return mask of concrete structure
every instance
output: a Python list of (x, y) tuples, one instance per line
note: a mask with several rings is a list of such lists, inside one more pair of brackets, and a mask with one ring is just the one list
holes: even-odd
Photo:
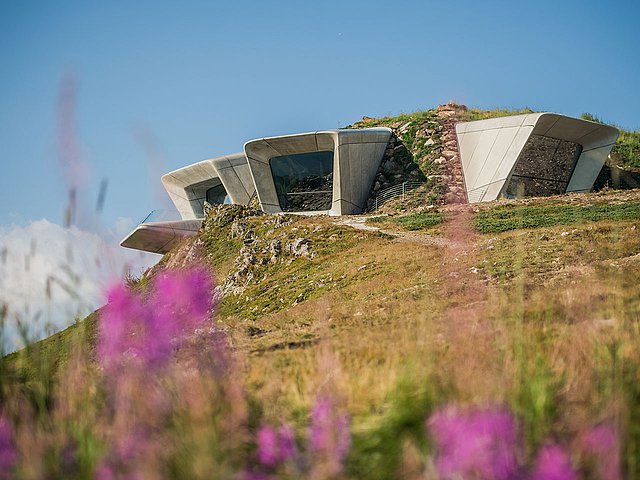
[(185, 220), (190, 219), (203, 218), (204, 201), (212, 204), (229, 203), (246, 205), (249, 201), (255, 190), (245, 155), (241, 152), (202, 161), (176, 170), (164, 175), (161, 180), (166, 190), (181, 216)]
[(166, 253), (178, 244), (184, 238), (195, 235), (202, 223), (202, 219), (183, 220), (177, 219), (167, 219), (172, 216), (167, 214), (167, 212), (161, 211), (152, 212), (121, 242), (121, 246), (129, 248), (162, 254)]
[(179, 214), (167, 216), (166, 212), (153, 212), (130, 233), (120, 244), (125, 247), (162, 254), (168, 252), (183, 238), (195, 235), (201, 224), (204, 217), (204, 201), (212, 204), (223, 203), (247, 204), (256, 190), (243, 152), (202, 161), (176, 170), (162, 176), (162, 182)]
[(495, 200), (500, 197), (546, 196), (568, 192), (583, 192), (590, 191), (618, 136), (618, 130), (609, 126), (552, 113), (535, 113), (486, 120), (457, 123), (456, 130), (468, 199), (471, 203)]
[(251, 140), (243, 146), (261, 207), (267, 213), (296, 212), (340, 215), (361, 213), (366, 204), (370, 189), (392, 132), (390, 128), (368, 128), (321, 131)]
[[(247, 204), (256, 193), (263, 211), (270, 214), (282, 212), (337, 215), (358, 214), (363, 211), (392, 133), (389, 128), (331, 130), (256, 139), (245, 143), (244, 152), (202, 161), (171, 172), (162, 177), (162, 182), (177, 210), (171, 218), (152, 212), (121, 244), (126, 247), (158, 253), (166, 253), (182, 239), (195, 234), (201, 225), (205, 202), (212, 204), (228, 203)], [(590, 190), (618, 136), (618, 131), (613, 127), (551, 113), (536, 113), (478, 121), (458, 123), (456, 129), (467, 196), (471, 203), (494, 200), (500, 197), (540, 196)]]

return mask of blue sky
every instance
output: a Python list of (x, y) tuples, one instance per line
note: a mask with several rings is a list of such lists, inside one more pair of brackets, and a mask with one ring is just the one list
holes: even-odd
[(540, 1), (535, 2), (447, 1), (403, 2), (160, 2), (156, 1), (116, 2), (2, 2), (0, 17), (0, 225), (23, 225), (42, 218), (61, 224), (67, 195), (56, 151), (56, 102), (62, 79), (71, 74), (77, 81), (76, 133), (90, 174), (80, 200), (91, 209), (95, 203), (100, 180), (108, 179), (107, 198), (99, 221), (110, 228), (121, 216), (139, 220), (154, 208), (166, 206), (160, 183), (160, 173), (213, 156), (241, 150), (244, 141), (261, 136), (337, 127), (353, 122), (363, 115), (377, 116), (430, 107), (452, 99), (476, 107), (529, 107), (575, 115), (588, 111), (628, 128), (640, 129), (640, 2)]

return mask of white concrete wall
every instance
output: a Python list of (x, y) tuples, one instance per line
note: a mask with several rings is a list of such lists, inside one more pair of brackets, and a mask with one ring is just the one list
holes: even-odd
[(371, 128), (369, 129), (350, 129), (322, 131), (257, 139), (245, 143), (244, 150), (262, 208), (266, 213), (278, 213), (282, 212), (278, 199), (269, 163), (270, 159), (278, 156), (331, 150), (334, 154), (333, 165), (333, 184), (332, 205), (330, 210), (319, 212), (303, 212), (307, 213), (325, 213), (333, 215), (340, 215), (360, 213), (366, 204), (367, 198), (392, 131), (387, 128)]
[(248, 203), (255, 190), (244, 153), (232, 154), (205, 160), (176, 170), (165, 174), (162, 178), (162, 182), (172, 201), (183, 219), (190, 219), (201, 218), (206, 197), (206, 192), (209, 188), (222, 184), (233, 203), (244, 205)]
[(201, 225), (202, 220), (184, 220), (182, 221), (170, 221), (143, 223), (137, 226), (126, 238), (121, 241), (120, 245), (124, 247), (139, 250), (162, 254), (167, 253), (183, 239), (196, 234)]
[(471, 203), (494, 200), (503, 194), (514, 170), (520, 154), (527, 141), (532, 134), (545, 136), (574, 142), (582, 145), (583, 149), (566, 191), (590, 191), (595, 180), (618, 136), (618, 132), (615, 128), (588, 121), (551, 113), (535, 113), (468, 122), (457, 123), (456, 129), (467, 195)]

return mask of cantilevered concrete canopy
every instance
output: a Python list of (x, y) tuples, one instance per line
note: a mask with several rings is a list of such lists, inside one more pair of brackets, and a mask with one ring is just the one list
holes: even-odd
[(141, 223), (121, 242), (121, 246), (129, 248), (162, 254), (166, 253), (179, 243), (183, 238), (195, 235), (201, 225), (202, 220), (177, 220), (175, 221), (162, 221)]
[(618, 136), (618, 130), (609, 126), (552, 113), (535, 113), (477, 121), (457, 123), (456, 130), (467, 193), (470, 203), (494, 200), (501, 196), (515, 197), (528, 196), (541, 196), (569, 192), (590, 191)]
[(194, 219), (203, 217), (204, 202), (215, 203), (231, 203), (244, 205), (248, 203), (255, 190), (245, 155), (241, 152), (202, 161), (176, 170), (166, 174), (162, 178), (162, 182), (172, 201), (183, 219)]
[(321, 131), (251, 140), (243, 145), (262, 210), (268, 213), (279, 213), (285, 211), (303, 213), (327, 213), (333, 215), (360, 214), (366, 203), (370, 188), (378, 169), (391, 134), (391, 128), (370, 128)]

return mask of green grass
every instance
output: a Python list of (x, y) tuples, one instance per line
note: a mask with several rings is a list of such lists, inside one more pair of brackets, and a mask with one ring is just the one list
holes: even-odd
[[(447, 259), (448, 248), (342, 227), (325, 217), (285, 217), (259, 215), (232, 206), (206, 222), (199, 234), (163, 259), (162, 266), (182, 265), (186, 262), (208, 262), (222, 283), (232, 271), (244, 239), (231, 235), (232, 222), (242, 220), (255, 232), (253, 277), (242, 294), (226, 296), (218, 305), (216, 317), (242, 367), (233, 373), (248, 393), (252, 432), (263, 421), (276, 425), (289, 420), (303, 439), (313, 397), (327, 385), (335, 387), (352, 416), (352, 447), (347, 466), (349, 478), (424, 478), (425, 470), (411, 477), (404, 470), (412, 461), (427, 469), (433, 454), (425, 433), (425, 418), (444, 405), (506, 405), (515, 413), (524, 438), (524, 455), (529, 463), (539, 446), (550, 439), (569, 447), (588, 428), (618, 414), (626, 478), (640, 478), (640, 366), (638, 321), (640, 317), (639, 266), (640, 195), (627, 192), (539, 199), (478, 207), (473, 226), (484, 235), (475, 236), (462, 255)], [(74, 345), (85, 345), (90, 354), (95, 340), (97, 313), (66, 330), (0, 361), (0, 398), (12, 383), (42, 417), (43, 432), (61, 422), (50, 414), (62, 396), (55, 390)], [(90, 434), (100, 394), (88, 392), (87, 403), (73, 410), (69, 418), (80, 450), (95, 464), (97, 439)], [(433, 211), (368, 219), (369, 225), (434, 234), (443, 222), (443, 213)], [(185, 464), (177, 463), (173, 476), (188, 476), (192, 458), (210, 459), (209, 444), (187, 431), (166, 438), (185, 441)], [(367, 127), (397, 121), (429, 126), (431, 112), (418, 112), (367, 122)], [(296, 257), (285, 252), (284, 245), (300, 237), (309, 238), (315, 258)], [(214, 409), (200, 416), (200, 403), (194, 412), (194, 432), (205, 420), (226, 414)], [(275, 239), (284, 243), (280, 261), (271, 264), (268, 244)], [(152, 277), (127, 282), (136, 290), (145, 291)], [(470, 117), (505, 116), (505, 111), (480, 112), (471, 109)], [(407, 140), (413, 150), (419, 149), (414, 131)], [(83, 375), (69, 390), (90, 384)], [(571, 452), (576, 464), (583, 468), (581, 457)], [(208, 379), (205, 372), (192, 378), (202, 381)], [(190, 398), (180, 390), (175, 399)]]
[[(636, 131), (631, 131), (614, 124), (608, 124), (617, 128), (621, 132), (611, 153), (611, 158), (617, 165), (625, 167), (640, 168), (640, 132)], [(599, 116), (588, 113), (582, 113), (581, 118), (598, 123), (607, 124)]]
[[(436, 173), (438, 169), (430, 161), (430, 154), (441, 147), (438, 118), (434, 109), (427, 110), (373, 119), (366, 122), (358, 122), (346, 128), (387, 127), (397, 129), (407, 124), (409, 124), (399, 136), (408, 151), (412, 156), (414, 161), (420, 168), (425, 175)], [(431, 137), (435, 142), (431, 145), (426, 145), (426, 138), (421, 132), (425, 130), (432, 131)]]
[(593, 222), (606, 220), (615, 221), (640, 219), (640, 203), (636, 202), (615, 204), (603, 203), (584, 206), (564, 205), (548, 205), (520, 206), (516, 204), (496, 207), (477, 213), (474, 221), (475, 227), (480, 233), (498, 233), (521, 229), (528, 229)]
[(470, 121), (483, 120), (500, 117), (534, 113), (534, 110), (527, 107), (519, 109), (513, 109), (499, 108), (490, 110), (486, 110), (475, 108), (469, 108), (460, 120), (463, 121)]
[(394, 217), (382, 216), (378, 217), (374, 217), (367, 220), (367, 224), (369, 224), (383, 227), (388, 226), (398, 226), (406, 230), (412, 231), (429, 230), (442, 224), (445, 216), (439, 212), (424, 212)]

